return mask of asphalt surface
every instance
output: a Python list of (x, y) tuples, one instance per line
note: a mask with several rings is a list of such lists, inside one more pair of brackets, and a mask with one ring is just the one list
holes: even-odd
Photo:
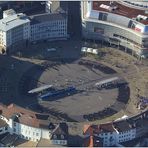
[[(103, 79), (109, 78), (116, 75), (121, 76), (115, 73), (109, 68), (98, 62), (96, 68), (92, 66), (88, 65), (83, 65), (78, 62), (81, 56), (80, 50), (84, 43), (77, 41), (58, 41), (58, 44), (54, 42), (45, 43), (41, 43), (34, 45), (30, 46), (30, 50), (21, 53), (21, 57), (10, 58), (8, 63), (7, 56), (3, 56), (3, 62), (7, 65), (8, 69), (6, 67), (6, 79), (2, 80), (7, 84), (4, 84), (1, 82), (5, 88), (0, 89), (2, 102), (5, 104), (15, 103), (21, 106), (30, 108), (34, 109), (35, 104), (38, 104), (38, 101), (36, 97), (28, 96), (27, 92), (32, 89), (45, 84), (54, 84), (56, 88), (60, 89), (64, 87), (71, 86), (75, 86), (77, 89), (83, 91), (72, 96), (62, 97), (54, 100), (47, 103), (46, 101), (43, 106), (58, 112), (63, 112), (61, 113), (67, 114), (71, 117), (77, 120), (82, 121), (82, 116), (92, 114), (102, 110), (107, 107), (111, 106), (113, 108), (118, 112), (125, 107), (125, 103), (121, 98), (125, 101), (125, 96), (121, 94), (122, 90), (117, 88), (100, 91), (93, 87), (95, 83)], [(54, 52), (49, 52), (45, 49), (49, 48), (53, 48), (54, 46), (57, 50)], [(55, 57), (59, 62), (56, 66), (50, 66), (56, 61), (51, 58)], [(127, 101), (130, 94), (127, 94)], [(47, 60), (42, 60), (45, 58)], [(11, 76), (8, 75), (11, 73)], [(121, 100), (117, 99), (120, 98)]]
[[(43, 72), (39, 79), (39, 81), (46, 84), (50, 84), (59, 89), (66, 88), (69, 86), (75, 86), (78, 91), (83, 91), (74, 95), (58, 99), (54, 98), (53, 100), (45, 102), (45, 106), (49, 108), (54, 108), (52, 109), (59, 111), (57, 112), (62, 112), (68, 114), (71, 118), (73, 115), (73, 118), (76, 117), (95, 112), (102, 110), (106, 107), (112, 105), (116, 101), (118, 94), (118, 88), (107, 90), (98, 91), (97, 88), (94, 87), (95, 83), (105, 76), (103, 73), (98, 70), (96, 70), (92, 71), (84, 66), (71, 63), (73, 64), (66, 64), (50, 68)], [(112, 77), (112, 75), (109, 76)]]

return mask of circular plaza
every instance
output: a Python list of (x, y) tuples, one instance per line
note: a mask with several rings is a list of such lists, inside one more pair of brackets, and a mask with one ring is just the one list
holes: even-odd
[[(58, 121), (64, 121), (71, 122), (69, 121), (85, 122), (98, 121), (104, 119), (110, 120), (110, 116), (114, 115), (117, 119), (116, 115), (120, 117), (125, 114), (130, 114), (138, 112), (136, 108), (136, 99), (132, 99), (139, 93), (143, 93), (141, 90), (143, 89), (141, 85), (141, 80), (140, 78), (135, 86), (135, 79), (139, 77), (137, 76), (144, 70), (138, 71), (140, 64), (136, 64), (136, 59), (132, 58), (125, 54), (123, 54), (119, 51), (114, 50), (110, 48), (102, 48), (98, 47), (99, 50), (104, 52), (104, 56), (100, 59), (96, 59), (88, 56), (84, 57), (80, 56), (81, 49), (85, 43), (66, 41), (64, 42), (58, 42), (58, 46), (53, 41), (45, 47), (42, 47), (46, 45), (37, 44), (32, 46), (33, 49), (26, 54), (22, 52), (21, 59), (17, 54), (13, 57), (9, 57), (9, 63), (6, 58), (2, 56), (1, 66), (2, 72), (6, 74), (2, 76), (2, 82), (3, 84), (3, 79), (7, 79), (8, 84), (2, 86), (8, 85), (6, 89), (2, 88), (0, 98), (1, 102), (7, 105), (13, 103), (23, 107), (29, 109), (45, 114), (50, 114), (52, 118)], [(39, 98), (40, 94), (34, 94), (30, 95), (28, 92), (33, 89), (38, 88), (45, 85), (51, 85), (57, 91), (71, 87), (73, 87), (76, 91), (75, 93), (63, 95), (55, 97), (50, 97), (46, 100), (42, 100)], [(128, 82), (123, 85), (118, 87), (98, 89), (95, 84), (101, 81), (104, 81), (117, 77), (123, 81)], [(44, 49), (48, 48), (57, 48), (56, 52), (50, 52)], [(43, 57), (38, 57), (36, 56), (43, 54)], [(136, 92), (138, 87), (141, 92)], [(86, 45), (93, 47), (93, 43), (92, 45)], [(36, 50), (36, 52), (32, 51)]]
[[(125, 82), (124, 78), (121, 77), (116, 71), (109, 67), (97, 61), (93, 60), (89, 60), (86, 58), (77, 60), (64, 59), (56, 61), (47, 61), (41, 64), (36, 66), (36, 65), (27, 70), (21, 78), (20, 82), (19, 90), (20, 94), (26, 98), (30, 98), (30, 103), (25, 107), (44, 113), (50, 113), (55, 116), (62, 120), (82, 122), (83, 121), (93, 121), (105, 118), (114, 114), (125, 108), (125, 104), (128, 102), (130, 91), (127, 83), (122, 84), (124, 85), (110, 87), (101, 89), (101, 90), (97, 88), (96, 83), (98, 82), (107, 80), (116, 77), (120, 79)], [(51, 85), (55, 92), (59, 92), (59, 90), (65, 90), (71, 87), (75, 89), (75, 92), (63, 92), (55, 96), (51, 95), (51, 96), (48, 95), (45, 99), (41, 99), (40, 96), (43, 96), (42, 92), (31, 94), (27, 93), (32, 89), (41, 87), (47, 85)], [(53, 90), (48, 90), (43, 94), (51, 93)]]

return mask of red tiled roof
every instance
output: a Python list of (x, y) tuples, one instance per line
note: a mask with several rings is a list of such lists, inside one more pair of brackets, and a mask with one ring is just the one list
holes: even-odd
[(83, 132), (84, 134), (88, 134), (93, 135), (94, 130), (95, 132), (99, 132), (100, 130), (99, 126), (95, 125), (84, 125)]
[(8, 119), (12, 117), (13, 115), (20, 114), (19, 118), (18, 116), (18, 121), (16, 121), (26, 125), (39, 128), (41, 124), (44, 125), (48, 124), (47, 123), (47, 120), (46, 122), (42, 120), (37, 119), (36, 116), (37, 113), (30, 110), (28, 110), (24, 108), (18, 106), (14, 104), (10, 104), (9, 106), (6, 106), (2, 104), (0, 104), (0, 110), (2, 111), (2, 115)]
[(37, 121), (37, 119), (25, 114), (25, 115), (20, 116), (18, 120), (19, 120), (20, 123), (33, 127), (38, 127), (36, 128), (40, 127), (40, 123), (38, 119)]
[[(120, 4), (116, 1), (113, 2), (113, 5), (118, 7), (117, 8), (117, 9), (111, 12), (108, 10), (100, 7), (101, 3), (102, 4), (109, 6), (110, 6), (110, 1), (93, 1), (93, 6), (92, 4), (93, 10), (103, 11), (112, 13), (124, 16), (130, 18), (135, 18), (139, 15), (143, 15), (148, 17), (148, 13), (147, 15), (144, 10), (140, 10), (135, 8), (135, 9), (124, 5)], [(144, 21), (139, 21), (144, 24), (148, 24), (148, 20)]]
[(112, 132), (116, 131), (113, 126), (112, 121), (111, 123), (107, 123), (98, 125), (84, 125), (83, 133), (87, 135), (88, 134), (89, 135), (93, 135), (93, 133), (98, 133), (98, 134), (102, 132)]
[(101, 124), (100, 126), (101, 130), (109, 132), (111, 132), (115, 131), (115, 130), (112, 123), (107, 123), (105, 124)]
[(4, 116), (9, 119), (10, 117), (16, 113), (20, 113), (29, 115), (35, 117), (35, 112), (28, 110), (24, 108), (18, 106), (14, 104), (10, 104), (9, 106), (6, 106), (2, 104), (0, 104), (0, 110), (2, 110), (2, 112), (3, 116)]

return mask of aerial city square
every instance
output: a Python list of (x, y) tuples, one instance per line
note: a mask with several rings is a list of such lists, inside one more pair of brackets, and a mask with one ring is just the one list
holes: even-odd
[(54, 1), (49, 0), (45, 1), (0, 1), (0, 147), (101, 147), (144, 147), (148, 146), (148, 0), (142, 0), (136, 1), (132, 0), (104, 1)]

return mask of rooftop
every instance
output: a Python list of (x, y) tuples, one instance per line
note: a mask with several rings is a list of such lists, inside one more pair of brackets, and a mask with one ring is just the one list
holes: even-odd
[[(11, 118), (12, 118), (17, 122), (19, 122), (26, 125), (34, 127), (39, 128), (42, 126), (40, 125), (44, 125), (44, 128), (48, 128), (49, 122), (51, 121), (46, 120), (38, 119), (38, 117), (36, 116), (38, 113), (26, 109), (13, 104), (9, 105), (10, 106), (5, 106), (1, 104), (0, 106), (0, 110), (3, 112), (1, 114), (8, 119)], [(41, 115), (42, 117), (42, 114)]]
[(1, 25), (0, 30), (5, 31), (7, 31), (18, 26), (22, 25), (26, 23), (29, 23), (30, 21), (27, 16), (21, 13), (19, 14), (15, 14), (8, 17), (4, 18), (0, 20), (0, 27)]
[(91, 134), (92, 136), (93, 133), (97, 133), (98, 134), (104, 132), (102, 133), (107, 132), (112, 132), (116, 131), (114, 128), (112, 123), (105, 123), (107, 124), (93, 125), (84, 125), (84, 129), (83, 130), (84, 134)]
[[(62, 134), (67, 136), (68, 134), (68, 127), (66, 123), (53, 124), (49, 119), (49, 115), (45, 114), (40, 114), (36, 112), (29, 110), (26, 109), (21, 107), (14, 104), (10, 104), (9, 106), (6, 106), (2, 104), (0, 104), (0, 107), (1, 115), (7, 118), (7, 119), (12, 118), (15, 122), (27, 125), (33, 127), (45, 129), (51, 130), (53, 134), (59, 135)], [(0, 122), (0, 124), (5, 125), (5, 123), (4, 122)], [(66, 138), (68, 137), (63, 137)]]
[(67, 17), (66, 13), (51, 13), (53, 14), (47, 13), (43, 13), (45, 14), (41, 14), (30, 16), (31, 24), (35, 24), (49, 21), (62, 20), (67, 18)]
[(101, 132), (112, 132), (116, 131), (115, 128), (114, 128), (112, 123), (107, 123), (105, 124), (101, 124), (100, 126)]
[[(109, 1), (93, 1), (92, 4), (93, 2), (92, 7), (93, 7), (92, 9), (94, 10), (103, 11), (116, 14), (124, 16), (133, 19), (131, 18), (135, 18), (139, 15), (145, 16), (148, 17), (148, 13), (146, 13), (146, 10), (141, 10), (134, 8), (133, 8), (120, 4), (116, 1), (111, 2)], [(147, 23), (148, 25), (148, 19), (146, 20), (140, 20), (138, 21), (146, 25)], [(110, 9), (111, 8), (113, 9)]]
[(7, 126), (8, 125), (4, 120), (0, 119), (0, 128), (3, 127)]
[(130, 130), (132, 128), (129, 123), (125, 120), (117, 122), (114, 122), (114, 127), (120, 132)]
[[(61, 139), (62, 140), (67, 139), (68, 131), (68, 127), (66, 123), (61, 123), (56, 127), (55, 128), (53, 131), (54, 135), (56, 135), (59, 140)], [(51, 139), (54, 140), (54, 136), (52, 136)], [(62, 135), (64, 136), (61, 136)]]
[[(16, 13), (13, 9), (10, 9), (3, 11), (3, 18), (7, 17), (8, 16), (16, 14)], [(6, 15), (6, 16), (5, 17), (5, 15)]]

